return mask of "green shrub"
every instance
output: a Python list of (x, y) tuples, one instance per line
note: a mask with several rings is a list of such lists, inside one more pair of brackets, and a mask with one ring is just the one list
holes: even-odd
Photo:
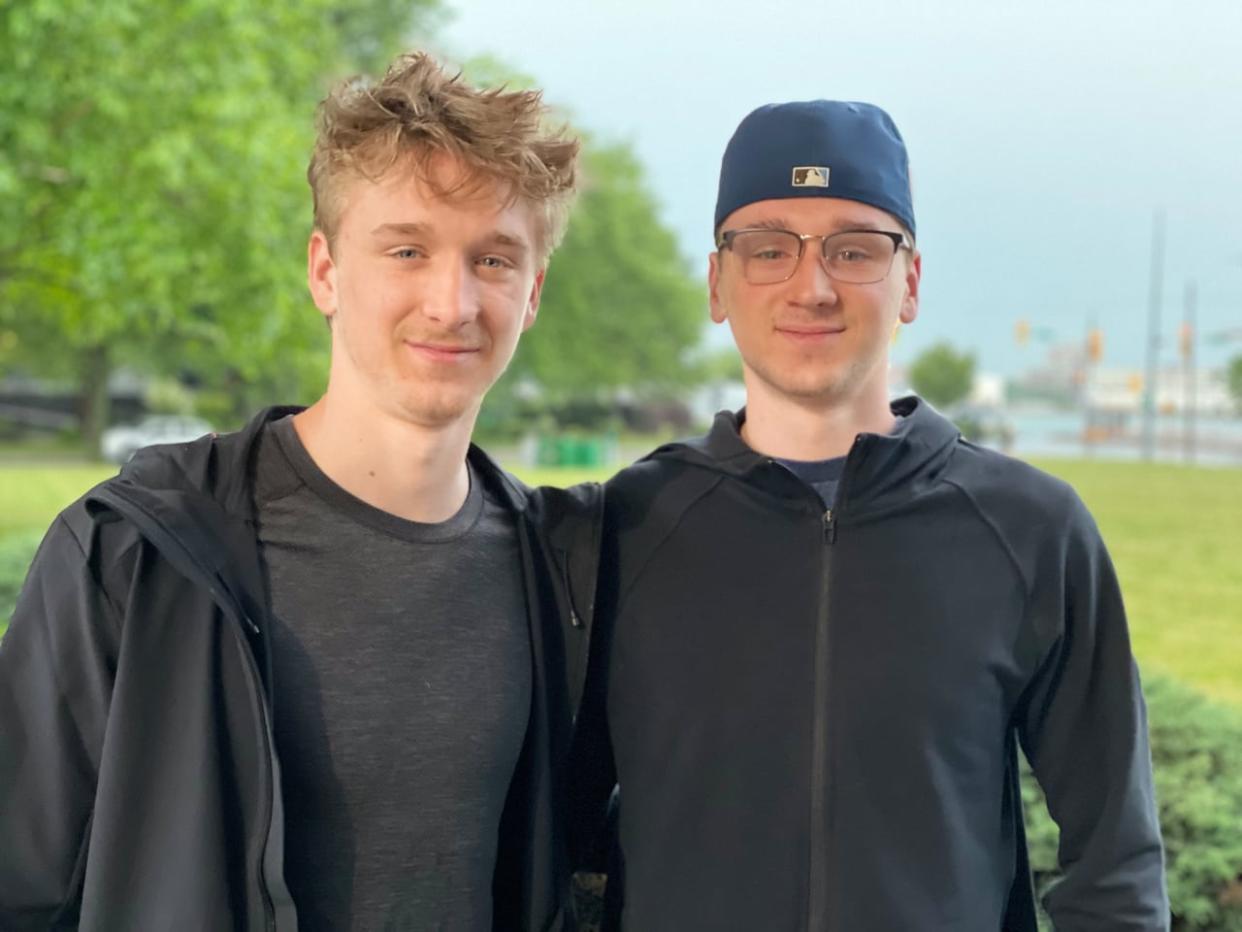
[(14, 610), (18, 594), (42, 536), (41, 532), (24, 532), (0, 537), (0, 635), (5, 630)]
[[(1232, 709), (1216, 705), (1192, 689), (1168, 677), (1149, 677), (1145, 684), (1157, 798), (1166, 853), (1170, 897), (1176, 932), (1242, 932), (1242, 716)], [(1058, 830), (1047, 815), (1041, 793), (1028, 771), (1024, 776), (1023, 796), (1031, 861), (1041, 893), (1055, 877)]]

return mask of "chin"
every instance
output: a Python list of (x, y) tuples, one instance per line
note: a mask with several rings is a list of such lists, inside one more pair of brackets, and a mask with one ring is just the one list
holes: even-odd
[(842, 395), (847, 388), (845, 381), (837, 374), (829, 375), (822, 372), (804, 373), (800, 378), (797, 373), (779, 372), (763, 380), (779, 394), (792, 399), (809, 402), (833, 399)]
[(421, 395), (400, 400), (396, 407), (398, 416), (402, 419), (420, 426), (431, 428), (448, 426), (459, 421), (464, 417), (471, 416), (477, 411), (478, 405), (476, 400), (462, 397), (446, 396), (431, 397)]

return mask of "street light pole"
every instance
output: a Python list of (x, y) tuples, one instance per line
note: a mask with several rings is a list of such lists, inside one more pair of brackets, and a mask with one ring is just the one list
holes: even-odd
[(1154, 459), (1155, 443), (1155, 422), (1160, 338), (1159, 334), (1163, 285), (1163, 274), (1165, 243), (1165, 213), (1163, 208), (1157, 208), (1154, 214), (1150, 274), (1148, 332), (1146, 363), (1146, 374), (1143, 397), (1142, 456), (1147, 461)]
[(1183, 372), (1184, 454), (1187, 463), (1194, 463), (1196, 452), (1195, 422), (1197, 411), (1197, 379), (1195, 351), (1195, 318), (1197, 299), (1197, 288), (1194, 280), (1187, 280), (1184, 296), (1184, 319), (1181, 336), (1181, 351), (1183, 359)]

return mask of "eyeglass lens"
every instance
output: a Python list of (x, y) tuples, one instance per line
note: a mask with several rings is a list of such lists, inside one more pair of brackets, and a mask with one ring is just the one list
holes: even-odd
[[(829, 276), (841, 282), (862, 284), (880, 281), (887, 276), (896, 251), (894, 241), (882, 232), (850, 231), (826, 237), (821, 241), (823, 259)], [(740, 260), (745, 278), (752, 284), (777, 283), (791, 278), (795, 272), (804, 241), (792, 232), (777, 230), (748, 230), (735, 233), (730, 246)]]

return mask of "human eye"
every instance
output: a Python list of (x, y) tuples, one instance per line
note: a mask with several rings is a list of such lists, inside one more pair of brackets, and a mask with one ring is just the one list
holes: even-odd
[(420, 248), (409, 246), (395, 248), (388, 253), (391, 257), (402, 260), (411, 260), (423, 257), (425, 255)]
[(763, 261), (777, 261), (788, 258), (791, 254), (786, 250), (773, 247), (769, 247), (754, 252), (751, 257)]
[(796, 256), (796, 240), (792, 242), (788, 235), (761, 233), (748, 234), (743, 242), (743, 253), (747, 258), (761, 262), (773, 262), (786, 261)]
[(865, 250), (854, 247), (846, 247), (836, 251), (832, 256), (835, 260), (847, 263), (856, 263), (869, 261), (873, 256)]
[(479, 264), (487, 268), (495, 269), (512, 268), (515, 266), (512, 261), (504, 257), (496, 255), (488, 255), (482, 257), (478, 260)]
[(846, 265), (869, 263), (875, 261), (879, 254), (879, 247), (875, 239), (864, 234), (852, 234), (843, 238), (830, 238), (825, 241), (825, 251), (827, 259), (831, 262)]
[(487, 254), (479, 257), (476, 262), (480, 275), (492, 280), (506, 278), (517, 269), (517, 263), (509, 257), (497, 254)]

